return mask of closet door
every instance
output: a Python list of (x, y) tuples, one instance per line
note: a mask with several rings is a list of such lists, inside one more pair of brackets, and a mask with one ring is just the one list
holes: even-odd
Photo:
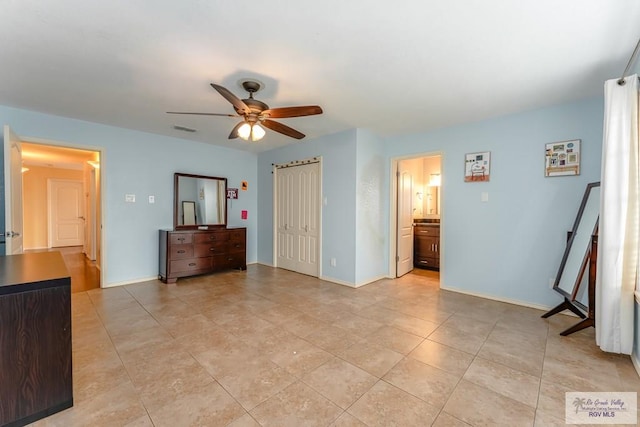
[(294, 194), (295, 167), (276, 169), (276, 193), (277, 197), (276, 204), (277, 213), (276, 220), (277, 238), (276, 236), (277, 267), (279, 267), (295, 271), (294, 242), (296, 238), (295, 234), (294, 217), (294, 203), (295, 199)]
[(320, 175), (319, 162), (277, 169), (276, 174), (277, 195), (276, 206), (277, 210), (276, 221), (277, 266), (283, 268), (314, 276), (319, 276), (319, 260), (320, 206)]

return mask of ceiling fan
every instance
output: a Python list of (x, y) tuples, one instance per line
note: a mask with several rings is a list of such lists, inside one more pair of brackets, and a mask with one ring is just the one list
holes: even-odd
[(298, 117), (322, 114), (322, 109), (318, 106), (302, 106), (271, 108), (265, 103), (253, 98), (253, 94), (259, 91), (262, 86), (258, 81), (246, 80), (241, 83), (243, 87), (249, 94), (249, 99), (240, 99), (224, 87), (213, 83), (210, 85), (232, 105), (237, 114), (208, 113), (196, 112), (166, 112), (170, 114), (201, 115), (212, 116), (242, 117), (242, 121), (233, 128), (228, 138), (233, 139), (239, 137), (245, 140), (258, 141), (266, 134), (262, 126), (290, 137), (298, 139), (305, 138), (304, 134), (290, 127), (270, 119), (275, 118), (285, 118)]

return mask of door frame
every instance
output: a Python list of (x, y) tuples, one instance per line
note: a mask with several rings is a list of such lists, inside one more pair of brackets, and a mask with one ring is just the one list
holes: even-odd
[[(398, 216), (397, 212), (398, 206), (398, 163), (403, 160), (407, 160), (419, 158), (440, 156), (441, 168), (441, 177), (445, 175), (445, 163), (444, 161), (445, 155), (443, 151), (431, 151), (426, 152), (394, 157), (390, 158), (390, 193), (389, 197), (390, 201), (389, 206), (389, 253), (388, 278), (396, 279), (397, 273), (397, 265), (396, 260), (398, 255), (397, 240)], [(445, 256), (445, 236), (443, 224), (445, 223), (445, 217), (442, 203), (440, 206), (440, 255), (441, 259), (440, 268), (440, 276), (442, 277), (444, 270), (444, 262), (442, 262)], [(442, 187), (440, 187), (440, 198), (442, 201)]]
[(104, 201), (106, 184), (107, 180), (103, 172), (105, 163), (106, 151), (104, 147), (71, 143), (64, 141), (58, 141), (41, 138), (27, 137), (20, 137), (22, 142), (52, 147), (76, 149), (97, 152), (99, 156), (99, 168), (94, 168), (100, 171), (98, 183), (99, 197), (96, 197), (96, 202), (99, 203), (99, 209), (101, 222), (94, 224), (100, 237), (97, 248), (96, 265), (100, 273), (100, 287), (103, 288), (105, 283), (105, 274), (107, 261), (105, 256), (106, 252), (106, 242), (104, 236), (106, 235), (105, 214), (106, 207)]
[(318, 163), (318, 195), (320, 199), (318, 202), (318, 241), (317, 245), (318, 265), (317, 278), (322, 277), (322, 221), (322, 216), (324, 203), (323, 188), (323, 165), (322, 156), (319, 156), (311, 158), (291, 161), (287, 163), (272, 164), (272, 175), (273, 201), (272, 199), (273, 209), (272, 234), (273, 244), (272, 248), (273, 254), (272, 265), (278, 269), (278, 242), (277, 237), (278, 199), (277, 170), (286, 166), (293, 167), (298, 165), (302, 165), (310, 163)]

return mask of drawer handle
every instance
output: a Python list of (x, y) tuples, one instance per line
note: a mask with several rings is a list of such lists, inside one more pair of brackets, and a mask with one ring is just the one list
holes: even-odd
[(198, 264), (194, 263), (190, 263), (187, 265), (191, 266), (195, 266)]
[(178, 250), (177, 253), (181, 254), (187, 252), (184, 250)]
[(209, 236), (209, 240), (213, 240), (216, 238), (213, 236)]
[(186, 239), (183, 237), (181, 238), (177, 238), (178, 241), (183, 241)]
[(241, 246), (241, 244), (236, 244), (235, 246), (236, 248), (240, 248)]
[(210, 252), (214, 252), (215, 250), (216, 249), (212, 247), (208, 250), (210, 250)]

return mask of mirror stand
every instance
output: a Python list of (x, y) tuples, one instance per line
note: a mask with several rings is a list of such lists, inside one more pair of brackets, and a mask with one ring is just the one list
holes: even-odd
[(547, 318), (553, 315), (561, 312), (568, 309), (569, 310), (578, 316), (582, 319), (586, 319), (586, 315), (572, 303), (569, 299), (565, 297), (563, 302), (557, 306), (547, 312), (540, 317)]
[[(583, 319), (580, 323), (564, 331), (560, 335), (565, 336), (590, 326), (595, 326), (595, 284), (597, 249), (597, 240), (600, 203), (600, 182), (594, 182), (587, 185), (573, 228), (567, 233), (567, 243), (554, 284), (553, 289), (563, 296), (564, 302), (542, 315), (544, 319), (568, 309)], [(583, 281), (588, 264), (588, 288), (585, 293)], [(583, 301), (586, 293), (587, 301)]]
[[(595, 290), (596, 276), (597, 254), (598, 234), (591, 235), (591, 243), (588, 258), (589, 269), (588, 284), (588, 307), (583, 307), (588, 311), (586, 316), (576, 305), (566, 297), (562, 303), (541, 316), (543, 318), (547, 318), (553, 315), (561, 312), (567, 309), (578, 315), (583, 320), (560, 333), (561, 336), (566, 336), (589, 327), (595, 327)], [(578, 288), (575, 289), (574, 295), (578, 293)]]

